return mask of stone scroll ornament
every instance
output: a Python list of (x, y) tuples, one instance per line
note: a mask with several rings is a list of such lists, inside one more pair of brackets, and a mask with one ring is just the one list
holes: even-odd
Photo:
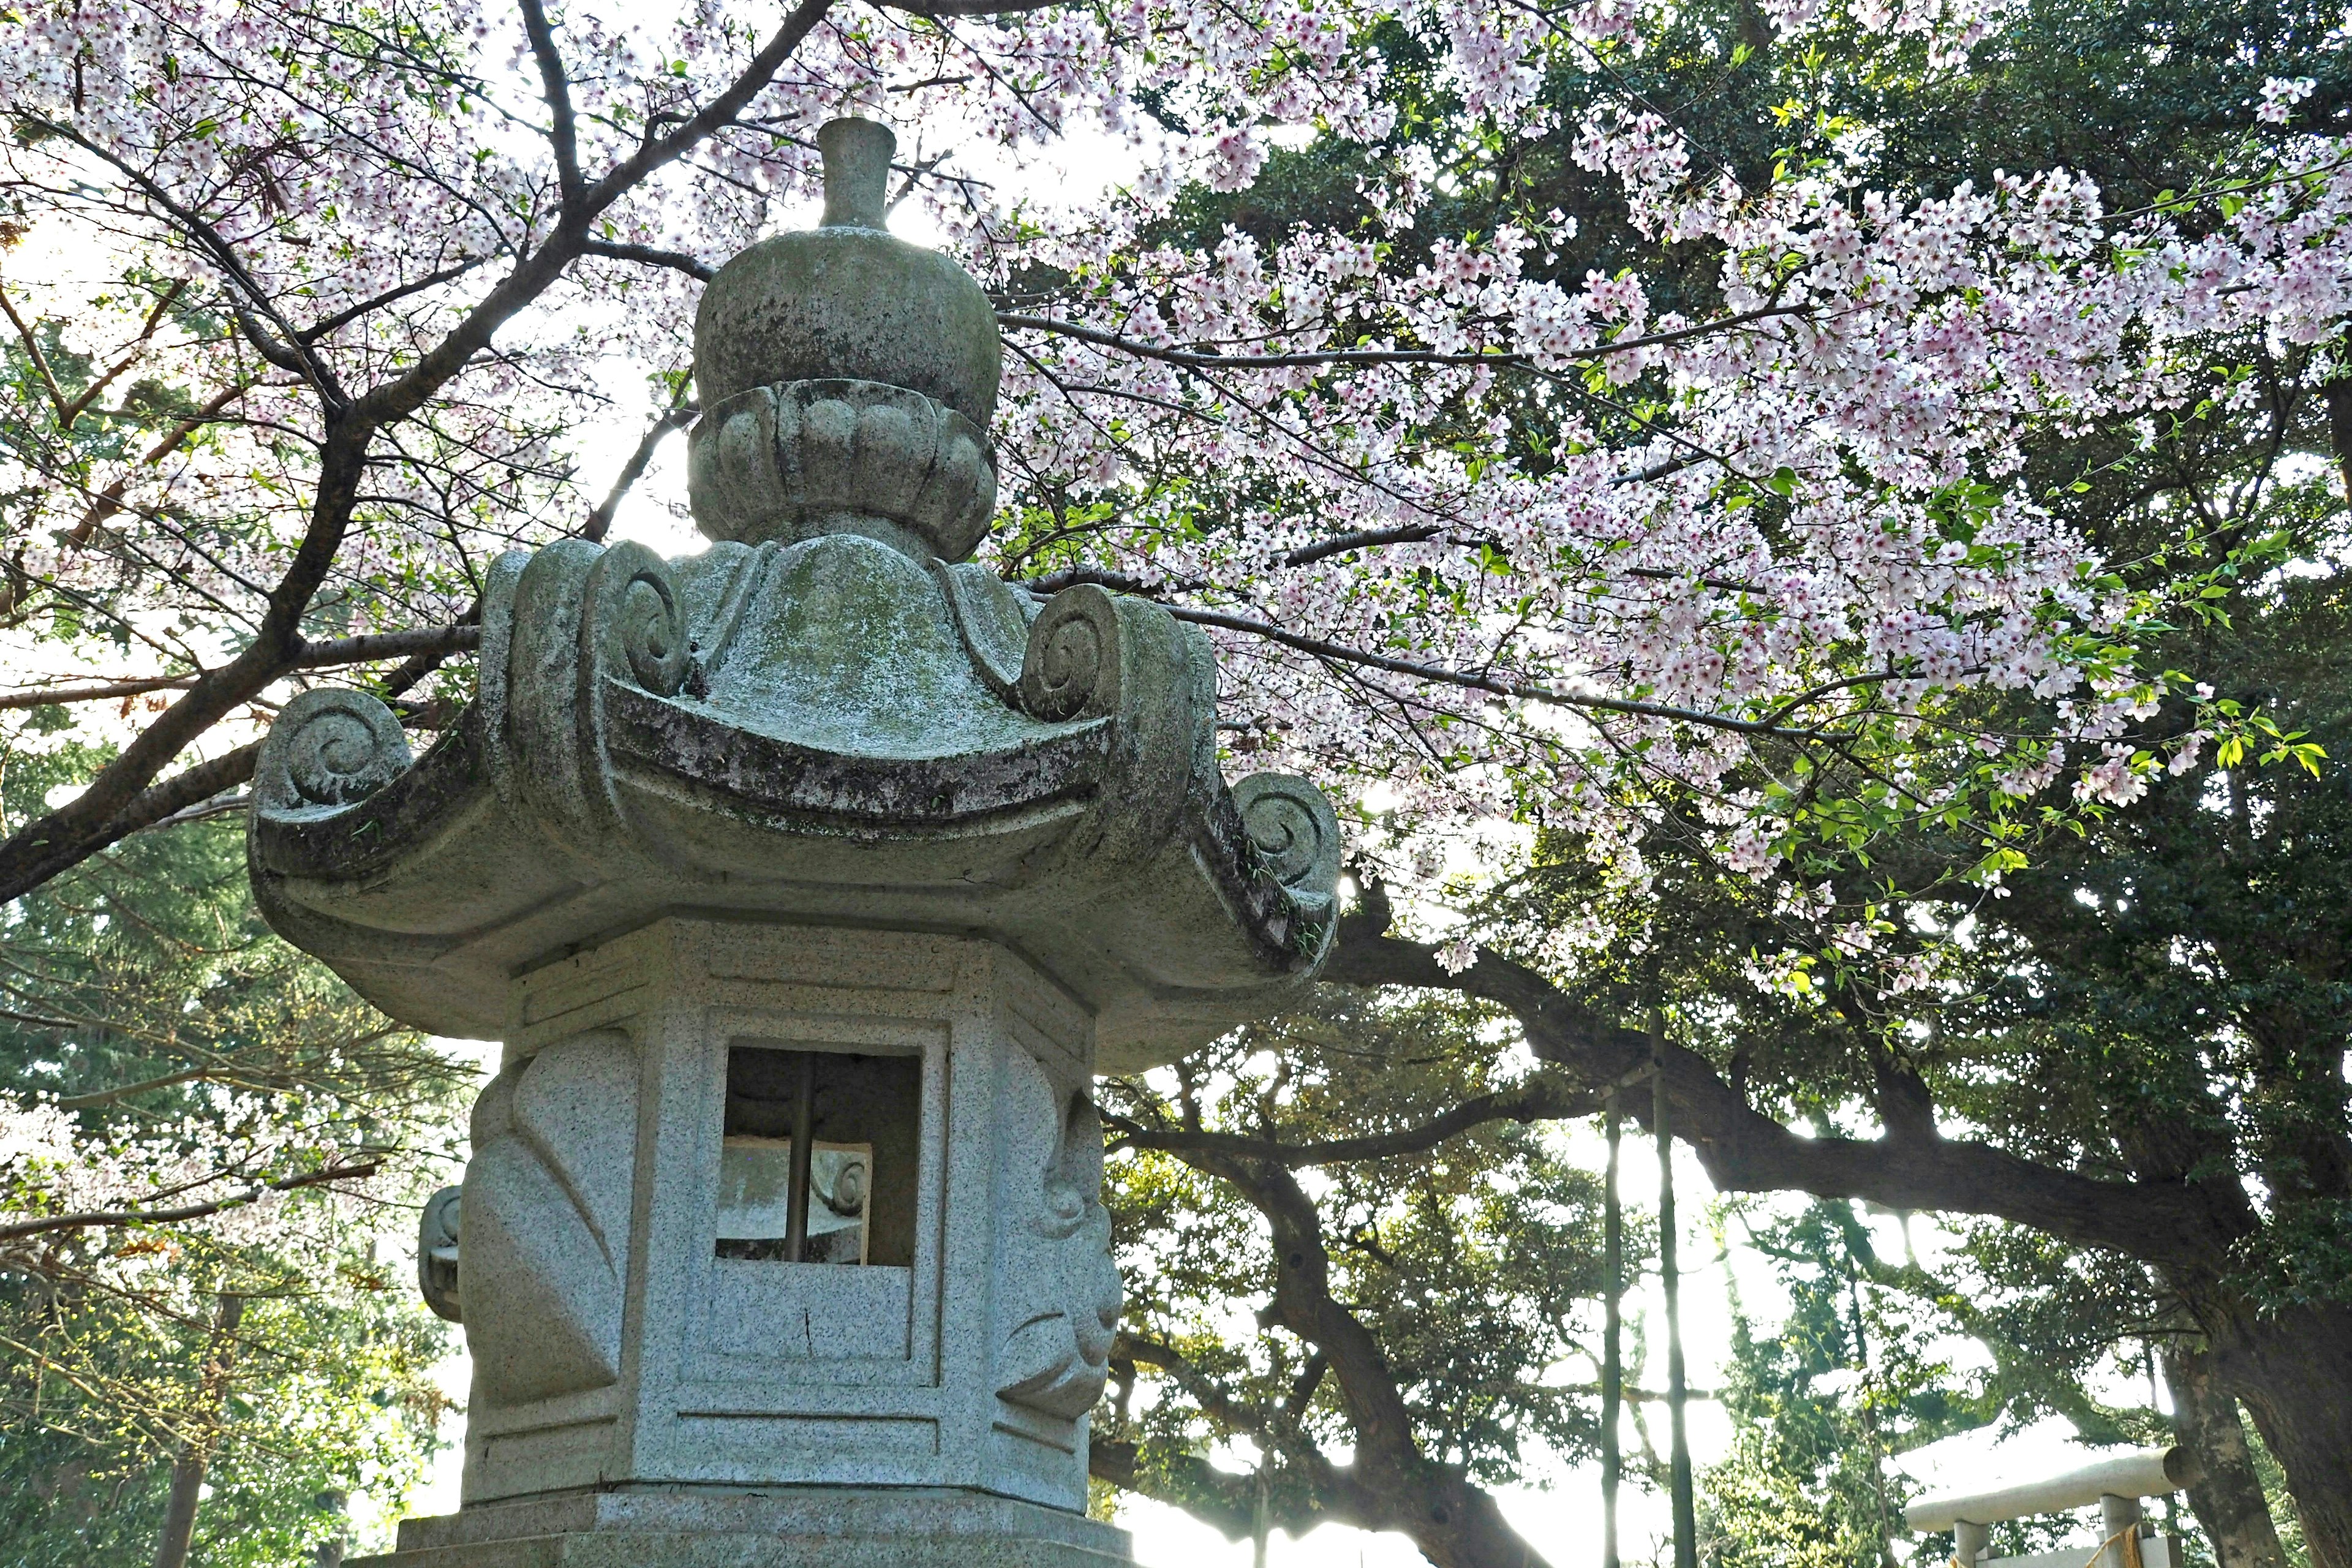
[(315, 689), (297, 695), (282, 708), (255, 766), (257, 805), (278, 816), (298, 817), (332, 812), (370, 797), (413, 765), (412, 752), (397, 716), (382, 701), (362, 691)]
[(1312, 919), (1327, 918), (1335, 902), (1334, 893), (1340, 868), (1342, 842), (1336, 816), (1323, 794), (1310, 780), (1296, 775), (1265, 773), (1244, 777), (1231, 791), (1260, 863), (1288, 890), (1303, 912)]
[(437, 1190), (422, 1207), (418, 1232), (417, 1266), (419, 1291), (430, 1310), (446, 1321), (463, 1322), (463, 1306), (459, 1271), (462, 1228), (462, 1189), (454, 1185)]

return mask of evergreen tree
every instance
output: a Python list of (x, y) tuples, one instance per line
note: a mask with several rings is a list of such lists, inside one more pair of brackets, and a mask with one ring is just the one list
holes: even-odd
[[(351, 1498), (394, 1515), (432, 1452), (446, 1403), (430, 1376), (449, 1339), (416, 1300), (410, 1253), (415, 1199), (443, 1168), (464, 1074), (272, 937), (251, 908), (239, 822), (221, 814), (136, 835), (0, 914), (0, 1560), (31, 1568), (154, 1560), (177, 1468), (209, 1488), (194, 1522), (195, 1560), (217, 1567), (281, 1565), (344, 1538)], [(99, 759), (68, 747), (16, 751), (0, 778), (9, 814), (85, 778)]]

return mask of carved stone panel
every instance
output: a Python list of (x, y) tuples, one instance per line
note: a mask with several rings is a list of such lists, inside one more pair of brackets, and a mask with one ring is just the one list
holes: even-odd
[(474, 1358), (476, 1398), (495, 1406), (609, 1385), (618, 1375), (635, 1153), (637, 1056), (626, 1037), (601, 1031), (553, 1045), (499, 1073), (478, 1100), (473, 1120), (474, 1152), (464, 1185), (463, 1266), (469, 1348)]
[(1024, 1049), (1008, 1051), (1007, 1104), (1009, 1192), (1002, 1224), (1000, 1339), (995, 1387), (1001, 1399), (1072, 1423), (1089, 1412), (1106, 1384), (1108, 1356), (1124, 1299), (1120, 1280), (1110, 1255), (1110, 1222), (1099, 1198), (1103, 1174), (1100, 1125), (1092, 1103), (1083, 1092), (1059, 1093), (1043, 1067)]

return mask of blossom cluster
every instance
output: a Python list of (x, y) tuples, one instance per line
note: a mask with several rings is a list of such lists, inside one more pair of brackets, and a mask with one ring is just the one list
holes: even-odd
[[(220, 1090), (173, 1122), (130, 1131), (93, 1127), (50, 1099), (0, 1095), (0, 1253), (45, 1272), (63, 1247), (77, 1272), (103, 1277), (112, 1290), (172, 1297), (186, 1286), (177, 1268), (187, 1247), (264, 1250), (282, 1260), (308, 1258), (325, 1268), (382, 1228), (386, 1203), (413, 1174), (391, 1170), (383, 1152), (354, 1144), (346, 1130), (317, 1108)], [(341, 1170), (365, 1173), (321, 1180)]]
[[(1085, 570), (1283, 635), (1221, 630), (1227, 715), (1267, 761), (1316, 773), (1360, 806), (1440, 834), (1502, 817), (1579, 830), (1633, 865), (1644, 789), (1693, 791), (1728, 864), (1767, 875), (1795, 833), (1787, 749), (1843, 744), (1926, 811), (1967, 792), (2023, 799), (2070, 779), (2079, 803), (2120, 804), (2163, 763), (2128, 742), (2152, 698), (2131, 646), (2144, 614), (2019, 471), (2021, 434), (2149, 418), (2203, 394), (2214, 342), (2294, 344), (2323, 378), (2352, 301), (2352, 170), (2332, 140), (2279, 141), (2267, 172), (2227, 194), (2118, 214), (2081, 171), (2024, 171), (1932, 195), (1885, 192), (1810, 165), (1746, 189), (1651, 106), (1605, 98), (1575, 125), (1554, 124), (1544, 74), (1638, 38), (1652, 15), (1633, 0), (1597, 0), (1545, 15), (1476, 0), (1264, 0), (1045, 7), (969, 20), (835, 0), (779, 68), (748, 79), (776, 18), (712, 0), (638, 16), (556, 6), (535, 44), (524, 12), (485, 4), (81, 0), (25, 7), (0, 54), (0, 85), (23, 132), (0, 155), (34, 219), (13, 245), (102, 260), (97, 279), (7, 264), (0, 279), (62, 355), (121, 379), (0, 458), (29, 513), (12, 532), (11, 581), (114, 616), (101, 635), (200, 665), (233, 650), (314, 519), (310, 478), (341, 410), (450, 363), (383, 433), (309, 625), (319, 633), (447, 621), (465, 611), (497, 551), (577, 529), (588, 509), (581, 430), (609, 428), (617, 377), (684, 396), (698, 277), (814, 197), (815, 124), (847, 109), (895, 121), (906, 195), (1012, 314), (997, 442), (1008, 521), (992, 559), (1013, 578)], [(1641, 273), (1574, 273), (1575, 226), (1559, 212), (1522, 213), (1484, 235), (1424, 233), (1436, 196), (1491, 167), (1442, 139), (1400, 137), (1379, 32), (1415, 29), (1481, 135), (1556, 138), (1582, 170), (1612, 183), (1637, 233), (1717, 260), (1714, 306), (1662, 310)], [(1361, 223), (1179, 238), (1185, 190), (1241, 191), (1302, 135), (1366, 151)], [(1078, 132), (1120, 140), (1138, 171), (1099, 196), (1023, 197), (974, 169), (1045, 167)], [(1969, 0), (1864, 0), (1853, 20), (1919, 39), (1945, 69), (2000, 23), (2000, 7)], [(1961, 722), (1952, 699), (1988, 689), (2045, 704), (2049, 723), (2014, 735)], [(1827, 21), (1817, 0), (1774, 0), (1767, 15), (1784, 37)], [(15, 383), (19, 426), (43, 430), (45, 394), (28, 373)], [(2259, 118), (2281, 125), (2309, 84), (2273, 81)], [(585, 233), (594, 242), (544, 279), (533, 262)]]

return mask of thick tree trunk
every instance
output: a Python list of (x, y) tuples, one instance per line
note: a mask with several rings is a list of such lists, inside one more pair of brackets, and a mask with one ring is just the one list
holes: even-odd
[(2285, 1476), (2303, 1529), (2312, 1568), (2352, 1568), (2352, 1310), (2305, 1308), (2259, 1318), (2243, 1309), (2212, 1333), (2214, 1357), (2222, 1385), (2242, 1400)]
[(2198, 1456), (2205, 1479), (2189, 1489), (2190, 1507), (2213, 1544), (2221, 1568), (2284, 1568), (2285, 1560), (2252, 1457), (2235, 1397), (2220, 1385), (2210, 1352), (2175, 1343), (2164, 1352), (2164, 1373), (2173, 1402), (2178, 1439)]

